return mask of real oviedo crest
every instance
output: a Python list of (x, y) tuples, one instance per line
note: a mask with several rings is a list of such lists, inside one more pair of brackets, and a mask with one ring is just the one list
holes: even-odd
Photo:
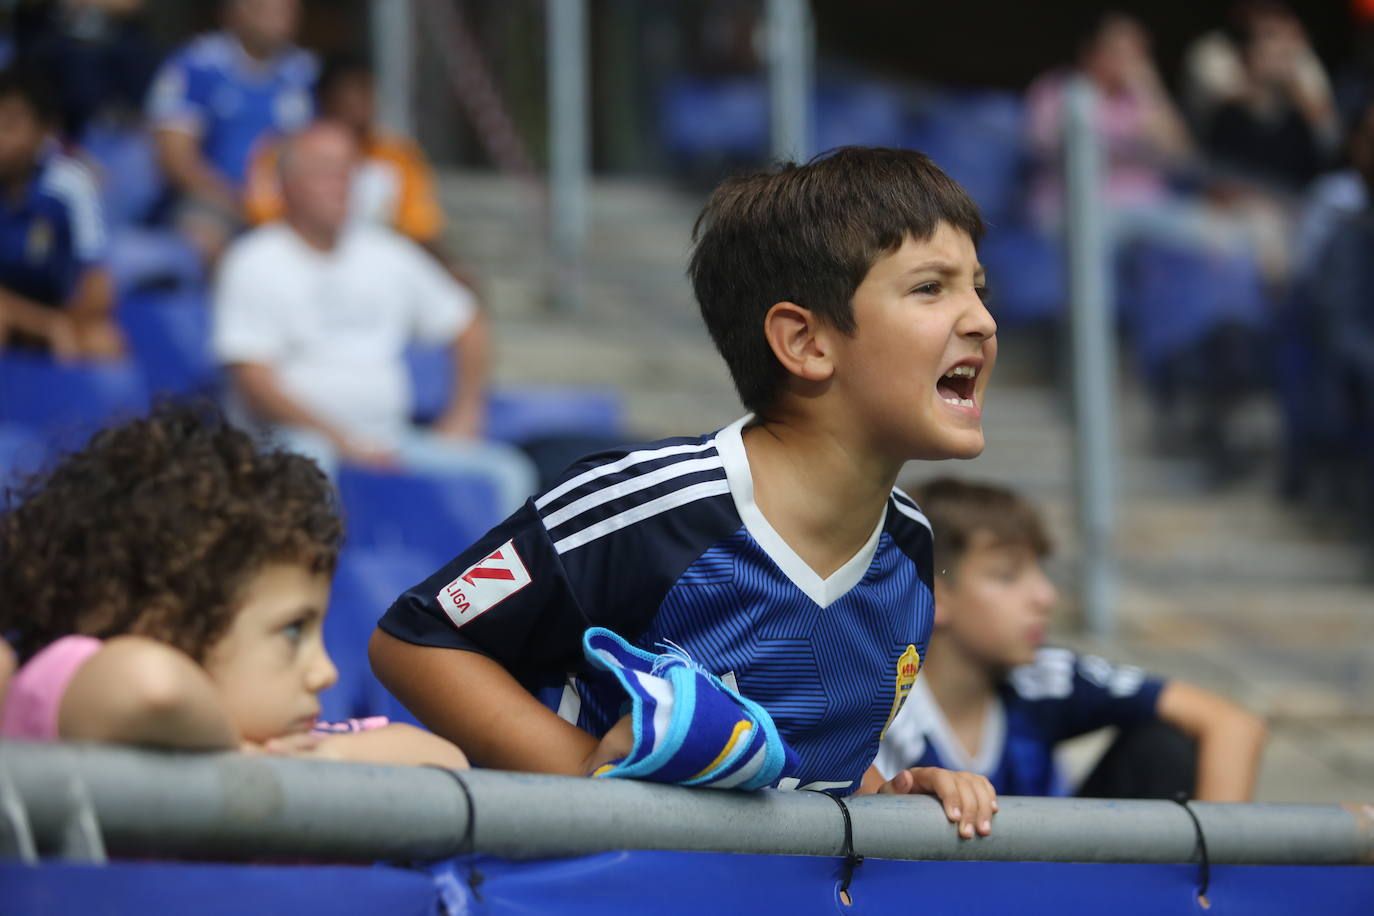
[(902, 707), (910, 693), (916, 681), (922, 662), (919, 652), (914, 645), (909, 645), (898, 659), (896, 667), (895, 692), (892, 706), (881, 737), (885, 737), (887, 729)]

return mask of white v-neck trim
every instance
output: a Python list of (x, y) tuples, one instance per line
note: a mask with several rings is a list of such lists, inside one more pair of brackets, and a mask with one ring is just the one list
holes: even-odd
[(846, 594), (860, 582), (870, 567), (886, 522), (888, 508), (886, 504), (875, 528), (868, 540), (851, 559), (824, 580), (806, 564), (775, 530), (755, 503), (752, 476), (742, 438), (742, 429), (754, 418), (751, 413), (722, 429), (715, 438), (717, 450), (723, 462), (731, 494), (740, 517), (752, 537), (792, 583), (820, 607), (825, 608)]
[(926, 736), (935, 749), (947, 769), (968, 771), (989, 777), (1003, 754), (1006, 734), (1005, 709), (1000, 697), (994, 695), (986, 710), (977, 757), (971, 758), (923, 679), (917, 679), (906, 704), (914, 707), (920, 721), (927, 723)]

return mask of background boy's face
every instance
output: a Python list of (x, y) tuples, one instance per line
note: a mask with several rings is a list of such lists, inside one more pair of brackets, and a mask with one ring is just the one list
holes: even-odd
[(982, 301), (983, 272), (970, 236), (942, 221), (930, 239), (921, 242), (908, 237), (896, 251), (877, 260), (854, 293), (853, 306), (857, 328), (852, 336), (836, 338), (836, 384), (860, 428), (872, 437), (871, 447), (899, 459), (973, 458), (982, 452), (984, 443), (981, 421), (984, 393), (996, 356), (995, 323)]
[(25, 176), (32, 170), (48, 134), (48, 130), (25, 99), (17, 95), (0, 96), (0, 180), (13, 181)]
[(224, 637), (208, 652), (204, 667), (218, 689), (232, 719), (244, 739), (258, 743), (284, 735), (310, 731), (320, 711), (318, 694), (337, 680), (337, 672), (324, 648), (322, 626), (330, 589), (330, 578), (298, 564), (274, 563), (264, 567), (248, 581), (241, 594), (241, 608)]
[(984, 666), (1009, 668), (1034, 661), (1035, 651), (1043, 642), (1052, 609), (1058, 601), (1058, 592), (1041, 567), (1039, 559), (1029, 545), (998, 543), (988, 531), (977, 532), (950, 575), (936, 580), (936, 624), (955, 641), (966, 655)]
[(363, 134), (368, 132), (376, 120), (376, 101), (374, 80), (367, 72), (353, 71), (340, 76), (329, 89), (321, 103), (322, 114), (326, 117), (338, 121), (357, 133)]

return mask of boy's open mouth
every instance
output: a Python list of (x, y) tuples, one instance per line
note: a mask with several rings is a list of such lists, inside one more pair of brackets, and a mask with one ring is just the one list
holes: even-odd
[(942, 400), (955, 406), (970, 407), (976, 406), (973, 399), (978, 368), (972, 365), (966, 364), (953, 367), (937, 382), (936, 390)]

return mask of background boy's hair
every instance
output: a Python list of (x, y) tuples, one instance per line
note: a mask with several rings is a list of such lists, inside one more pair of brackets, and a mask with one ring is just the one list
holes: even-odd
[(953, 574), (977, 534), (985, 531), (997, 546), (1025, 547), (1043, 558), (1052, 551), (1053, 545), (1039, 514), (1031, 503), (1010, 489), (986, 483), (964, 481), (952, 478), (938, 478), (908, 490), (930, 522), (934, 533), (935, 570)]
[(942, 221), (980, 241), (984, 226), (976, 205), (958, 184), (921, 153), (897, 149), (845, 147), (801, 165), (789, 162), (774, 170), (727, 179), (714, 192), (693, 228), (694, 249), (688, 271), (707, 327), (730, 372), (742, 403), (756, 413), (772, 407), (782, 387), (783, 373), (764, 336), (764, 316), (775, 303), (788, 300), (808, 309), (845, 334), (854, 332), (853, 294), (875, 261), (900, 247), (907, 235), (922, 241), (929, 239)]
[(370, 80), (375, 79), (375, 70), (371, 58), (363, 53), (350, 51), (331, 55), (324, 60), (317, 78), (314, 91), (317, 103), (321, 104), (329, 99), (331, 93), (346, 80), (359, 77)]
[(0, 629), (24, 658), (58, 637), (76, 633), (104, 638), (133, 633), (169, 643), (198, 661), (227, 630), (237, 610), (240, 590), (268, 562), (302, 563), (316, 573), (332, 573), (344, 533), (330, 482), (311, 460), (282, 451), (264, 451), (212, 409), (181, 406), (158, 409), (153, 415), (100, 432), (83, 448), (9, 496), (0, 521)]
[(52, 126), (58, 123), (61, 113), (56, 87), (56, 77), (30, 63), (23, 61), (0, 70), (0, 99), (17, 98), (29, 108), (40, 123), (46, 126)]

